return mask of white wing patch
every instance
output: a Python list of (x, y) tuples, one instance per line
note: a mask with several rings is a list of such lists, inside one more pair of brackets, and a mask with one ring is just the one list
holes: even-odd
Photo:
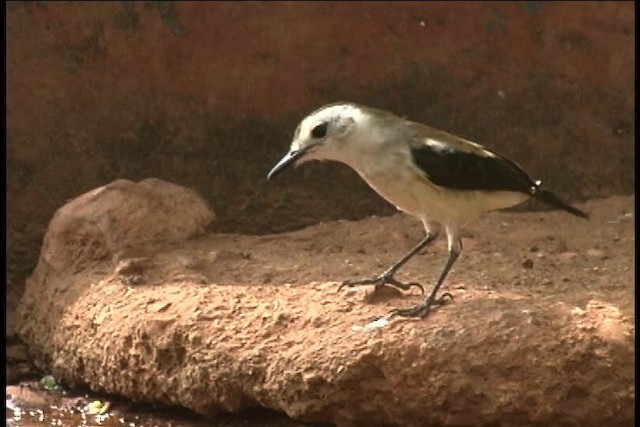
[[(430, 147), (436, 151), (444, 153), (447, 152), (452, 152), (456, 151), (456, 148), (451, 146), (444, 142), (436, 139), (430, 138), (426, 138), (424, 141), (425, 144)], [(487, 150), (482, 146), (471, 141), (465, 140), (461, 138), (458, 138), (459, 140), (468, 145), (480, 150), (481, 154), (487, 157), (496, 157), (495, 154)]]
[(432, 148), (437, 151), (443, 151), (441, 152), (450, 151), (454, 151), (451, 147), (444, 143), (440, 141), (433, 139), (428, 138), (424, 140), (426, 144)]

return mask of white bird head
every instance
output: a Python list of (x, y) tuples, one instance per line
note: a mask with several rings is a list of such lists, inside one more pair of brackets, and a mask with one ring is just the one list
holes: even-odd
[(268, 179), (280, 173), (288, 166), (292, 164), (298, 165), (310, 160), (333, 160), (347, 163), (354, 153), (353, 141), (360, 139), (355, 137), (364, 122), (368, 120), (368, 115), (362, 106), (350, 103), (338, 103), (324, 106), (305, 117), (297, 127), (289, 152), (275, 165), (268, 175)]

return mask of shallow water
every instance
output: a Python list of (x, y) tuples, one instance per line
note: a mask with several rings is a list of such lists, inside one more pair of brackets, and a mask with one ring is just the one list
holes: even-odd
[(83, 394), (62, 389), (58, 386), (53, 390), (46, 390), (40, 381), (23, 381), (18, 384), (6, 386), (6, 425), (12, 427), (36, 427), (40, 426), (85, 427), (212, 427), (302, 427), (311, 425), (294, 421), (281, 413), (260, 409), (251, 410), (236, 414), (223, 414), (215, 419), (208, 419), (181, 408), (174, 408), (132, 403), (122, 399), (94, 394)]
[(149, 405), (134, 405), (125, 401), (107, 398), (100, 396), (81, 395), (59, 389), (53, 391), (44, 389), (39, 382), (32, 381), (6, 387), (6, 426), (92, 426), (113, 427), (117, 426), (138, 427), (154, 426), (163, 427), (196, 427), (212, 425), (210, 421), (181, 409), (161, 408), (154, 408)]

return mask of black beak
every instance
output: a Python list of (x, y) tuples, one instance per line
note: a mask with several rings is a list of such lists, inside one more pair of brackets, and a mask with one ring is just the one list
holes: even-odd
[(284, 156), (272, 169), (268, 174), (267, 179), (270, 179), (275, 176), (282, 172), (286, 167), (293, 163), (300, 158), (310, 150), (314, 146), (310, 145), (308, 146), (297, 150), (291, 151)]

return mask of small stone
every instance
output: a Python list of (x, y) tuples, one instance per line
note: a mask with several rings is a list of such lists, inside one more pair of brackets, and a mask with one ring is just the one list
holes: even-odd
[(533, 268), (534, 263), (532, 262), (534, 261), (528, 258), (527, 259), (526, 258), (522, 264), (522, 267), (526, 269), (530, 269)]
[(574, 307), (571, 312), (572, 315), (579, 316), (584, 316), (586, 312), (582, 309), (579, 307)]
[(138, 257), (136, 258), (123, 258), (118, 261), (114, 270), (116, 274), (125, 276), (132, 275), (137, 275), (141, 274), (144, 270), (150, 266), (150, 259), (147, 257)]
[(171, 302), (167, 302), (160, 301), (156, 302), (152, 302), (151, 305), (150, 310), (151, 310), (158, 313), (166, 311), (172, 304)]
[(203, 266), (205, 262), (203, 258), (195, 256), (178, 256), (177, 261), (179, 265), (186, 269), (197, 269)]
[(569, 261), (574, 259), (579, 255), (577, 254), (578, 253), (566, 251), (568, 252), (563, 252), (557, 255), (558, 259), (562, 261)]
[(603, 258), (604, 257), (604, 253), (602, 250), (596, 249), (590, 249), (588, 250), (587, 251), (587, 255), (591, 257)]

